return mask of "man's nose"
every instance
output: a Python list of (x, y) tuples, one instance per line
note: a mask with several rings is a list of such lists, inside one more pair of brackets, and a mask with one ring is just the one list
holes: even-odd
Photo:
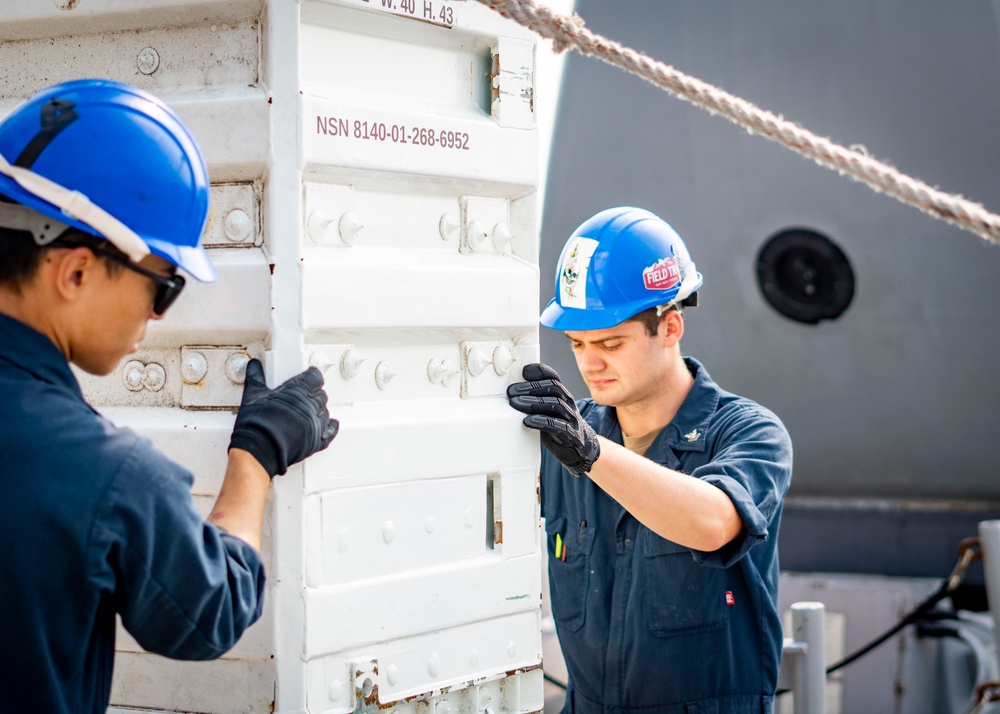
[(579, 355), (579, 367), (582, 372), (598, 372), (603, 370), (605, 366), (605, 362), (596, 348), (587, 346), (581, 348)]

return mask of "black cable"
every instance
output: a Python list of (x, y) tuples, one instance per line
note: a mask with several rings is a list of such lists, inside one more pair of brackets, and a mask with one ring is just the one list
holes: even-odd
[(945, 580), (937, 591), (916, 606), (894, 626), (881, 635), (853, 653), (826, 669), (826, 674), (828, 675), (852, 663), (878, 646), (907, 626), (918, 620), (923, 614), (929, 610), (948, 594), (948, 580)]
[(565, 691), (568, 685), (554, 678), (548, 674), (543, 671), (544, 680), (560, 688)]

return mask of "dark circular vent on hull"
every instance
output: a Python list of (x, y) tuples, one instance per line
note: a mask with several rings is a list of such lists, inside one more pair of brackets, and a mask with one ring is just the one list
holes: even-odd
[(782, 231), (765, 242), (757, 256), (756, 269), (759, 286), (766, 301), (782, 315), (801, 323), (816, 324), (823, 320), (837, 319), (847, 308), (853, 299), (855, 284), (854, 273), (844, 252), (826, 236), (812, 230), (797, 228)]

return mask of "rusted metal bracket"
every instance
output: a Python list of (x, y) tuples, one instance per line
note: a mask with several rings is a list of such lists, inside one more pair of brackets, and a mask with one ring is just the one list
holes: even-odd
[[(351, 675), (355, 698), (354, 714), (373, 714), (394, 708), (400, 705), (429, 700), (435, 697), (535, 670), (541, 669), (541, 663), (512, 670), (503, 671), (454, 684), (396, 700), (381, 701), (378, 687), (379, 665), (377, 658), (352, 661)], [(435, 710), (435, 714), (449, 714), (449, 712)], [(486, 706), (487, 710), (494, 709)], [(492, 714), (488, 710), (486, 714)]]
[(974, 703), (972, 708), (967, 710), (968, 714), (978, 714), (987, 703), (1000, 701), (1000, 681), (983, 681), (978, 684), (976, 688), (975, 694), (972, 700)]
[(974, 562), (982, 559), (982, 549), (980, 537), (969, 537), (961, 540), (959, 546), (959, 559), (947, 582), (946, 590), (951, 593), (961, 582), (965, 575), (969, 565)]

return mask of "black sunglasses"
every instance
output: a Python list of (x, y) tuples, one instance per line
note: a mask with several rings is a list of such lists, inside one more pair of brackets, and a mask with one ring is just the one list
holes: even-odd
[(144, 269), (132, 262), (125, 256), (109, 250), (76, 242), (57, 240), (48, 244), (54, 247), (74, 248), (81, 247), (86, 247), (96, 254), (100, 255), (132, 271), (144, 276), (156, 283), (157, 287), (153, 302), (153, 310), (156, 315), (163, 315), (174, 303), (186, 284), (184, 277), (177, 274), (167, 277)]

